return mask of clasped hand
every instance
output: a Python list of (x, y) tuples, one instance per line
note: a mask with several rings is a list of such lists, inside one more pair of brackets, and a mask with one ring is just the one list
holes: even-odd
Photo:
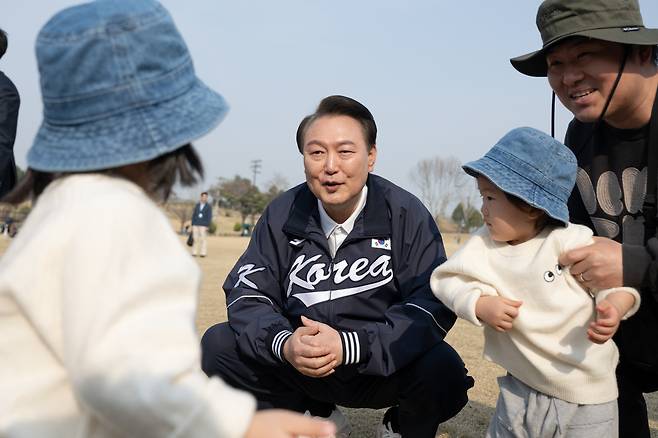
[(283, 355), (290, 364), (301, 373), (307, 376), (319, 378), (328, 376), (334, 372), (336, 367), (342, 363), (343, 357), (340, 335), (336, 330), (326, 324), (318, 322), (302, 316), (301, 320), (303, 325), (295, 330), (292, 336), (288, 338), (283, 347)]

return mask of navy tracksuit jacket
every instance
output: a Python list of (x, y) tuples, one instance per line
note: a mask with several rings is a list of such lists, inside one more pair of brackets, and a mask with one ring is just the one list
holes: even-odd
[(300, 315), (328, 324), (340, 332), (343, 345), (344, 364), (356, 364), (359, 373), (377, 376), (390, 376), (441, 341), (455, 322), (455, 315), (432, 295), (429, 285), (431, 271), (446, 259), (441, 236), (431, 215), (417, 198), (383, 178), (370, 174), (367, 181), (368, 195), (365, 207), (357, 219), (354, 228), (332, 258), (320, 222), (317, 199), (304, 183), (279, 196), (269, 205), (258, 223), (247, 249), (236, 264), (224, 284), (230, 326), (236, 335), (238, 348), (241, 353), (265, 365), (283, 365), (282, 348), (284, 342), (301, 323)]

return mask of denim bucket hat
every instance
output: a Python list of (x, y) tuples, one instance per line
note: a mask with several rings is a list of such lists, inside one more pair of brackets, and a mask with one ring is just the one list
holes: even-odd
[(43, 102), (43, 121), (27, 157), (28, 167), (45, 172), (80, 172), (106, 169), (150, 160), (174, 150), (206, 134), (222, 120), (228, 108), (224, 99), (206, 86), (197, 78), (188, 50), (169, 13), (157, 2), (150, 0), (100, 0), (65, 9), (51, 18), (41, 30), (35, 43)]
[(544, 211), (551, 217), (567, 224), (569, 220), (567, 202), (576, 181), (577, 161), (570, 149), (547, 134), (533, 128), (523, 127), (511, 131), (498, 141), (481, 159), (464, 164), (463, 169), (472, 176), (482, 175), (488, 179), (503, 192), (516, 196), (532, 206)]
[(547, 77), (546, 51), (568, 38), (577, 36), (630, 45), (658, 45), (658, 29), (645, 28), (637, 0), (546, 0), (539, 6), (536, 18), (536, 24), (541, 36), (543, 44), (542, 49), (514, 58), (510, 60), (515, 69), (526, 75), (538, 77)]

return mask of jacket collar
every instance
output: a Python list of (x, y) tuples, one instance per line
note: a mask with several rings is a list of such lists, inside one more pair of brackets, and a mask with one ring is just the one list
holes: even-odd
[[(378, 237), (390, 235), (391, 231), (390, 219), (391, 215), (390, 209), (386, 200), (384, 190), (380, 183), (380, 177), (370, 173), (366, 182), (368, 193), (365, 207), (356, 220), (353, 233), (362, 237)], [(283, 231), (294, 235), (307, 237), (315, 233), (326, 239), (322, 230), (317, 199), (305, 183), (296, 195), (288, 218), (283, 227)]]

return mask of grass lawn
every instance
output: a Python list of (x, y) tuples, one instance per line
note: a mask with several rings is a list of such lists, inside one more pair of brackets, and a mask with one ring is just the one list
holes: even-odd
[[(495, 378), (505, 373), (503, 369), (482, 359), (483, 334), (481, 329), (463, 321), (458, 321), (447, 337), (448, 342), (460, 353), (476, 383), (469, 393), (470, 401), (458, 416), (440, 426), (436, 437), (482, 437), (493, 413), (498, 391)], [(224, 295), (221, 286), (228, 272), (246, 247), (249, 239), (238, 237), (220, 237), (210, 236), (209, 240), (208, 257), (195, 259), (200, 265), (204, 274), (199, 300), (199, 308), (195, 324), (200, 334), (217, 322), (226, 320), (226, 313)], [(383, 411), (365, 409), (344, 409), (352, 424), (354, 438), (372, 437), (376, 426), (381, 420)], [(658, 438), (658, 392), (646, 397), (649, 408), (653, 438)], [(456, 235), (445, 235), (446, 251), (450, 254), (459, 246)], [(10, 240), (0, 237), (0, 255), (4, 252)], [(181, 243), (186, 240), (181, 236)]]

